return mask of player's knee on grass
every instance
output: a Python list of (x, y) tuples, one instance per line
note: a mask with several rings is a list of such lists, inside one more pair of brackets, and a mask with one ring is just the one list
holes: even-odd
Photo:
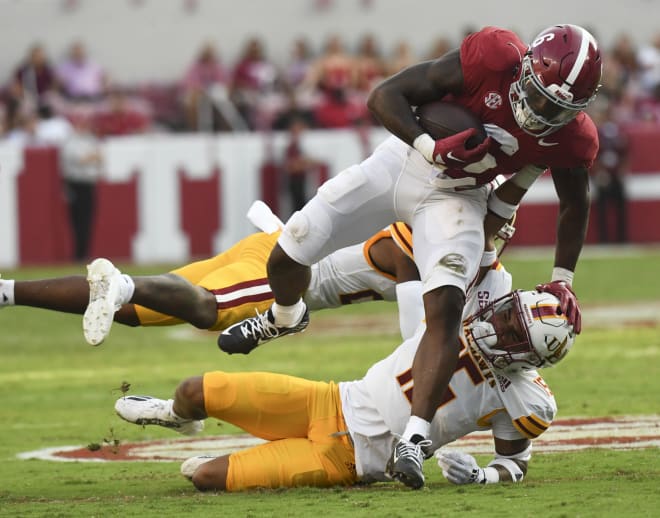
[(194, 485), (199, 491), (222, 490), (226, 490), (226, 485), (229, 462), (229, 456), (223, 456), (206, 463), (200, 465), (195, 471), (191, 480)]
[(203, 386), (203, 377), (198, 376), (185, 379), (179, 384), (176, 390), (175, 395), (173, 409), (176, 414), (183, 418), (190, 419), (205, 419), (207, 416), (205, 409)]

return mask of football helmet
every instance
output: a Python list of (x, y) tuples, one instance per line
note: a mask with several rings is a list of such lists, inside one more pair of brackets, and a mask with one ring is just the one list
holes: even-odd
[(573, 345), (575, 334), (565, 315), (561, 311), (559, 300), (552, 294), (535, 291), (527, 291), (517, 290), (496, 300), (469, 318), (465, 324), (465, 334), (469, 342), (477, 347), (486, 360), (497, 369), (510, 372), (522, 369), (533, 369), (553, 366), (564, 358)]
[(575, 25), (566, 24), (551, 27), (544, 30), (535, 38), (522, 58), (519, 76), (511, 85), (509, 95), (514, 116), (520, 128), (527, 133), (538, 137), (550, 134), (571, 121), (594, 99), (600, 84), (602, 69), (602, 59), (596, 40), (586, 29)]

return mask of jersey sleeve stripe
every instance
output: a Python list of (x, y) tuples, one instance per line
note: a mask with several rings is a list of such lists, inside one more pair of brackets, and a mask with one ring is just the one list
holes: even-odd
[(363, 254), (366, 261), (369, 266), (376, 272), (382, 275), (388, 279), (392, 281), (396, 281), (396, 277), (390, 273), (386, 272), (381, 269), (372, 261), (370, 251), (371, 248), (374, 244), (383, 239), (391, 239), (391, 233), (387, 230), (381, 230), (381, 231), (369, 238), (365, 243), (363, 247)]
[(521, 434), (530, 439), (536, 438), (540, 435), (547, 429), (549, 425), (537, 417), (532, 415), (530, 416), (523, 416), (512, 421), (515, 427)]
[(414, 260), (413, 251), (412, 230), (408, 225), (402, 222), (395, 222), (394, 224), (390, 225), (389, 230), (394, 241), (409, 258)]

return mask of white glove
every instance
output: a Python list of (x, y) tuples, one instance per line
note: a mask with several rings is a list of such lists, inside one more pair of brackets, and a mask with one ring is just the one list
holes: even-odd
[(474, 457), (468, 454), (457, 450), (444, 449), (440, 449), (434, 452), (439, 465), (445, 478), (449, 481), (454, 484), (460, 485), (472, 483), (486, 483), (486, 475), (483, 468), (479, 467)]

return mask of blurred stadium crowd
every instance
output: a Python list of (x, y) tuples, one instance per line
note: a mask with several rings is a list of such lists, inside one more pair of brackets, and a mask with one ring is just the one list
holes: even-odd
[[(263, 131), (285, 129), (294, 121), (304, 120), (310, 128), (343, 128), (375, 124), (365, 107), (365, 99), (375, 82), (417, 61), (437, 57), (461, 42), (439, 39), (431, 44), (426, 55), (416, 55), (405, 41), (397, 42), (387, 49), (370, 34), (363, 34), (356, 49), (350, 49), (340, 35), (331, 36), (325, 41), (293, 40), (289, 56), (271, 57), (262, 40), (256, 37), (246, 40), (237, 59), (229, 63), (213, 42), (201, 46), (187, 69), (170, 81), (141, 84), (116, 84), (113, 73), (89, 55), (84, 41), (73, 41), (66, 55), (56, 61), (45, 46), (36, 41), (17, 61), (14, 70), (0, 71), (0, 138), (27, 143), (55, 143), (66, 136), (69, 126), (83, 120), (100, 137), (152, 132)], [(609, 48), (604, 49), (605, 65), (601, 94), (591, 110), (599, 123), (607, 120), (622, 124), (643, 121), (660, 124), (660, 30), (654, 40), (637, 46), (630, 35), (623, 32)]]

